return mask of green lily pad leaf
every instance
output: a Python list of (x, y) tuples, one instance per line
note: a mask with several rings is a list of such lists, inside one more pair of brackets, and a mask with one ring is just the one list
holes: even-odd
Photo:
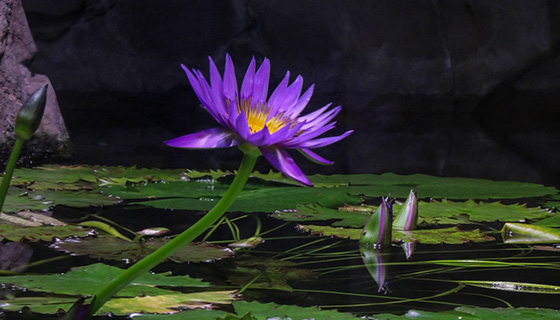
[(310, 181), (317, 186), (341, 187), (352, 195), (362, 194), (369, 197), (377, 197), (386, 196), (389, 192), (393, 197), (406, 198), (411, 189), (416, 190), (420, 198), (475, 199), (510, 199), (530, 197), (537, 197), (558, 194), (558, 189), (531, 183), (464, 178), (444, 178), (420, 174), (406, 175), (399, 175), (391, 173), (386, 173), (381, 175), (369, 174), (339, 175), (324, 176), (320, 175), (309, 176)]
[(463, 319), (468, 320), (472, 319), (475, 320), (479, 319), (484, 320), (488, 319), (497, 320), (524, 319), (522, 320), (547, 319), (560, 319), (560, 313), (556, 310), (552, 309), (534, 308), (497, 308), (493, 309), (489, 308), (469, 307), (458, 307), (453, 310), (442, 312), (436, 312), (416, 310), (411, 310), (403, 315), (381, 314), (373, 316), (371, 320), (392, 320), (415, 319), (451, 320)]
[(201, 308), (208, 309), (217, 304), (231, 304), (235, 297), (237, 291), (206, 291), (204, 292), (151, 296), (128, 298), (118, 298), (109, 300), (96, 314), (98, 315), (103, 314), (126, 315), (133, 313), (150, 313), (167, 314), (176, 313), (183, 309), (196, 309)]
[(534, 225), (511, 223), (506, 223), (502, 229), (501, 232), (505, 243), (523, 243), (527, 244), (536, 243), (560, 243), (560, 229), (556, 229), (542, 226)]
[(228, 270), (228, 282), (236, 286), (242, 286), (248, 283), (257, 277), (259, 278), (251, 284), (250, 288), (261, 288), (288, 291), (290, 292), (294, 290), (289, 284), (290, 281), (295, 281), (314, 278), (313, 271), (306, 269), (299, 269), (295, 263), (288, 261), (267, 258), (251, 259), (247, 255), (237, 261), (234, 269)]
[[(502, 221), (523, 221), (527, 219), (535, 220), (553, 216), (548, 210), (537, 208), (527, 208), (525, 204), (517, 204), (505, 205), (498, 202), (487, 203), (470, 200), (463, 202), (453, 202), (445, 199), (441, 201), (419, 202), (419, 222), (431, 224), (449, 224)], [(291, 221), (313, 221), (336, 220), (331, 225), (349, 227), (363, 227), (372, 213), (376, 210), (377, 206), (361, 205), (357, 206), (347, 205), (335, 209), (315, 204), (297, 205), (295, 210), (276, 211), (273, 216), (280, 219)], [(402, 205), (393, 204), (393, 211), (399, 211)]]
[(550, 217), (538, 221), (530, 224), (535, 225), (547, 227), (560, 227), (560, 214), (557, 213)]
[[(143, 243), (130, 242), (118, 238), (106, 237), (98, 237), (94, 238), (74, 239), (68, 241), (64, 240), (58, 241), (49, 246), (55, 250), (68, 252), (77, 255), (88, 255), (92, 257), (112, 260), (134, 262), (139, 260), (150, 254), (168, 242), (169, 238), (164, 238), (150, 239)], [(218, 260), (228, 258), (233, 255), (233, 251), (228, 248), (206, 243), (192, 243), (180, 249), (167, 259), (176, 263), (193, 262), (205, 262)]]
[[(361, 198), (349, 195), (344, 191), (333, 188), (278, 187), (258, 187), (252, 188), (246, 187), (227, 211), (232, 212), (238, 211), (245, 212), (273, 212), (277, 210), (294, 209), (298, 203), (318, 203), (326, 207), (335, 207), (342, 206), (346, 203), (351, 204), (357, 204), (361, 202)], [(182, 183), (170, 184), (165, 185), (151, 186), (147, 189), (139, 187), (136, 194), (131, 195), (130, 191), (122, 192), (114, 188), (108, 193), (127, 199), (152, 198), (162, 196), (170, 197), (181, 196), (176, 198), (158, 199), (131, 203), (150, 206), (157, 208), (196, 210), (210, 210), (221, 198), (221, 194), (225, 193), (226, 185), (219, 188), (211, 188), (207, 185), (203, 188), (193, 189), (192, 185)]]
[[(460, 244), (468, 242), (481, 242), (494, 241), (495, 238), (482, 234), (478, 229), (466, 231), (461, 230), (457, 227), (449, 227), (451, 228), (414, 230), (409, 231), (393, 230), (393, 241), (412, 242), (417, 242), (425, 244), (439, 244), (443, 243), (450, 244)], [(306, 232), (311, 232), (316, 234), (320, 234), (324, 236), (333, 236), (355, 240), (359, 240), (362, 231), (361, 229), (341, 228), (342, 227), (335, 228), (327, 226), (305, 225), (298, 225), (298, 228)]]
[[(182, 309), (209, 308), (214, 305), (219, 304), (231, 304), (235, 295), (235, 291), (209, 291), (205, 292), (191, 293), (183, 294), (177, 293), (161, 295), (129, 298), (115, 298), (108, 301), (95, 315), (101, 315), (105, 314), (124, 315), (141, 312), (166, 314), (179, 312)], [(75, 297), (70, 298), (62, 297), (22, 297), (9, 300), (0, 300), (0, 304), (4, 310), (11, 311), (19, 311), (25, 307), (36, 313), (49, 314), (53, 314), (62, 311), (67, 311), (75, 301)]]
[(238, 315), (244, 315), (251, 311), (251, 316), (252, 316), (259, 320), (276, 319), (287, 319), (300, 320), (312, 318), (316, 320), (355, 320), (360, 318), (348, 313), (344, 313), (331, 310), (322, 310), (317, 307), (301, 307), (293, 305), (280, 305), (273, 303), (260, 303), (255, 301), (251, 302), (239, 301), (235, 301), (233, 304), (235, 310)]
[(547, 210), (536, 208), (529, 208), (524, 204), (517, 204), (505, 205), (499, 202), (492, 202), (488, 203), (482, 202), (476, 202), (472, 200), (468, 200), (464, 202), (453, 202), (444, 199), (443, 201), (420, 202), (418, 211), (420, 222), (431, 224), (437, 223), (442, 224), (455, 224), (459, 222), (490, 222), (499, 221), (503, 222), (516, 221), (524, 221), (527, 219), (542, 219), (554, 215)]
[(17, 215), (10, 214), (0, 213), (0, 223), (14, 224), (20, 226), (34, 227), (46, 225), (57, 226), (62, 226), (67, 225), (59, 220), (40, 213), (36, 213), (29, 211), (23, 211), (16, 214)]
[(221, 317), (232, 316), (232, 315), (223, 311), (218, 310), (206, 309), (196, 309), (192, 310), (185, 310), (181, 312), (172, 314), (165, 315), (155, 314), (135, 314), (133, 319), (150, 320), (215, 320)]
[(350, 207), (346, 205), (338, 209), (326, 207), (318, 204), (307, 204), (305, 205), (296, 205), (295, 210), (287, 210), (277, 211), (272, 215), (277, 218), (289, 221), (313, 221), (336, 220), (332, 225), (337, 226), (353, 227), (357, 228), (362, 227), (366, 224), (373, 211), (365, 211), (357, 210), (353, 211), (343, 209)]
[[(27, 275), (5, 276), (0, 278), (0, 283), (13, 285), (17, 288), (25, 288), (29, 291), (71, 295), (85, 295), (90, 296), (97, 292), (106, 284), (121, 274), (124, 270), (119, 268), (99, 263), (92, 265), (77, 267), (66, 273), (62, 274)], [(154, 274), (146, 272), (116, 294), (120, 297), (133, 297), (141, 295), (146, 295), (151, 296), (156, 295), (175, 294), (175, 291), (158, 288), (155, 286), (176, 287), (208, 287), (209, 284), (198, 279), (194, 279), (188, 276), (171, 276), (167, 273)]]
[(32, 168), (22, 168), (14, 170), (12, 184), (16, 185), (37, 183), (41, 182), (46, 186), (50, 185), (54, 187), (57, 184), (71, 184), (80, 181), (84, 181), (94, 183), (96, 182), (93, 167), (89, 166), (70, 166), (48, 165)]
[(85, 237), (93, 235), (94, 231), (91, 229), (78, 226), (69, 225), (63, 226), (36, 226), (32, 227), (24, 226), (20, 226), (12, 224), (0, 224), (0, 241), (4, 239), (17, 242), (23, 240), (27, 240), (32, 242), (45, 241), (50, 242), (57, 238), (60, 239), (64, 239), (70, 237)]
[(94, 192), (79, 191), (75, 192), (71, 191), (57, 191), (49, 190), (27, 191), (10, 186), (3, 208), (3, 212), (18, 212), (28, 210), (43, 211), (58, 205), (65, 205), (75, 207), (81, 207), (107, 205), (113, 205), (119, 203), (121, 200), (117, 198)]
[(8, 300), (0, 300), (0, 304), (3, 310), (10, 311), (19, 311), (25, 308), (29, 308), (33, 313), (50, 314), (54, 314), (60, 311), (67, 311), (77, 299), (76, 297), (19, 297)]
[(551, 294), (560, 294), (560, 286), (543, 284), (526, 283), (518, 282), (496, 281), (486, 281), (467, 280), (463, 281), (456, 281), (462, 284), (495, 290), (510, 291), (524, 293)]

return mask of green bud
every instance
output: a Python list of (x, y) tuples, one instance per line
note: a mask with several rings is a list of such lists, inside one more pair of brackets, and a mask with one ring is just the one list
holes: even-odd
[(46, 100), (48, 84), (45, 84), (28, 98), (16, 116), (15, 129), (16, 136), (24, 140), (29, 140), (33, 135), (39, 126), (43, 115), (46, 104)]

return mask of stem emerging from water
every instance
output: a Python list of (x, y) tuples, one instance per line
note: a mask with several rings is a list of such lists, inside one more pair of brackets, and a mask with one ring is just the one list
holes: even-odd
[(3, 206), (7, 193), (14, 170), (22, 147), (24, 142), (24, 139), (17, 137), (15, 144), (13, 148), (3, 177), (0, 186), (0, 211), (2, 210)]
[(179, 249), (192, 241), (220, 219), (242, 190), (246, 183), (253, 169), (259, 154), (258, 149), (248, 146), (239, 147), (244, 151), (244, 156), (239, 169), (231, 185), (216, 206), (194, 225), (154, 252), (130, 267), (118, 277), (109, 283), (94, 296), (89, 313), (90, 316), (94, 314), (116, 293), (121, 289), (133, 281), (138, 276), (148, 271), (163, 261), (169, 256)]

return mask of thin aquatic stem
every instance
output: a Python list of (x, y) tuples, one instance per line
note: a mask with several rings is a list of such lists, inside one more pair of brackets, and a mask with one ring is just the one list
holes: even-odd
[(2, 181), (0, 185), (0, 211), (2, 210), (3, 206), (7, 193), (16, 164), (24, 142), (25, 141), (23, 138), (17, 137), (13, 148), (8, 161)]
[(140, 275), (148, 271), (163, 261), (172, 254), (182, 247), (191, 242), (218, 221), (232, 204), (245, 185), (253, 169), (259, 154), (250, 151), (245, 153), (239, 169), (232, 183), (220, 201), (202, 218), (188, 229), (163, 246), (129, 268), (99, 291), (94, 297), (89, 312), (90, 316), (94, 314), (116, 293), (131, 282)]

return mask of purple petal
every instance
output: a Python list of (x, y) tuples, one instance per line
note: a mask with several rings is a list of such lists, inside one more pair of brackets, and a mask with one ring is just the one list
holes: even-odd
[(222, 120), (222, 124), (225, 118), (226, 112), (226, 105), (223, 93), (223, 86), (221, 77), (219, 72), (212, 59), (208, 57), (210, 64), (211, 93), (213, 104), (214, 102), (214, 108)]
[(287, 89), (287, 85), (289, 81), (289, 77), (290, 75), (288, 70), (286, 74), (286, 75), (271, 95), (268, 101), (268, 105), (274, 110), (270, 113), (271, 118), (272, 117), (276, 116), (278, 112), (281, 107), (281, 104), (283, 100)]
[(354, 131), (350, 130), (339, 136), (323, 138), (314, 140), (311, 140), (301, 143), (301, 148), (318, 148), (323, 147), (327, 145), (329, 145), (343, 139), (349, 135)]
[(288, 116), (292, 118), (298, 117), (299, 115), (307, 105), (313, 93), (314, 85), (311, 85), (308, 89), (297, 101), (289, 112)]
[(250, 135), (251, 135), (249, 126), (247, 120), (246, 115), (244, 111), (241, 111), (237, 117), (235, 121), (235, 131), (245, 140), (247, 140)]
[(312, 186), (312, 185), (305, 175), (299, 168), (294, 161), (284, 149), (271, 147), (261, 147), (260, 150), (265, 158), (278, 170), (287, 176), (296, 181), (303, 184), (308, 186)]
[[(200, 81), (185, 65), (181, 64), (181, 66), (184, 70), (186, 73), (191, 86), (195, 92), (195, 93), (204, 106), (208, 105), (211, 100), (210, 96), (208, 96), (201, 86)], [(204, 81), (206, 80), (201, 80)]]
[(265, 126), (264, 128), (259, 131), (255, 133), (248, 136), (246, 140), (249, 144), (260, 147), (261, 146), (269, 145), (270, 135), (268, 128)]
[(322, 165), (331, 165), (335, 162), (326, 159), (320, 156), (316, 153), (306, 148), (300, 148), (302, 149), (298, 149), (304, 156), (313, 162)]
[(240, 144), (239, 140), (233, 132), (227, 129), (219, 127), (220, 128), (213, 128), (190, 134), (173, 139), (165, 142), (169, 146), (181, 148), (198, 148), (202, 149), (211, 148), (220, 148), (231, 147)]
[(323, 107), (314, 111), (311, 113), (305, 115), (298, 118), (298, 121), (303, 122), (308, 122), (312, 121), (318, 117), (326, 111), (332, 104), (331, 102)]
[(300, 95), (303, 84), (303, 79), (299, 74), (296, 79), (287, 89), (284, 95), (283, 101), (280, 102), (280, 107), (279, 112), (286, 112), (291, 109), (298, 99)]
[(246, 72), (241, 88), (241, 98), (243, 99), (247, 99), (251, 97), (252, 97), (253, 93), (255, 70), (255, 61), (254, 57), (253, 57), (249, 66)]
[(253, 95), (252, 94), (253, 100), (252, 100), (255, 104), (257, 103), (266, 101), (268, 90), (270, 70), (270, 64), (269, 60), (265, 58), (263, 62), (257, 71), (254, 78)]
[(226, 98), (232, 103), (238, 98), (238, 90), (236, 76), (234, 66), (231, 58), (229, 54), (226, 54), (226, 61), (224, 74), (223, 85), (223, 93)]

